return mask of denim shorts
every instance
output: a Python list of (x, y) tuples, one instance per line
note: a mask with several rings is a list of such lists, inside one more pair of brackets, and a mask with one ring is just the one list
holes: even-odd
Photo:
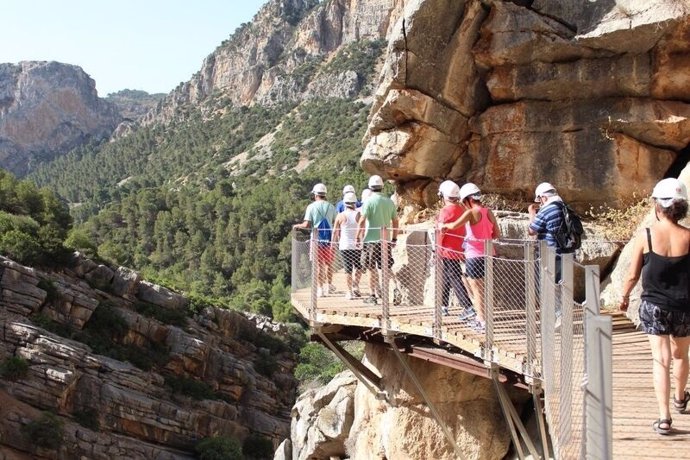
[(476, 258), (470, 258), (466, 259), (465, 263), (465, 267), (466, 277), (472, 279), (479, 279), (484, 278), (485, 274), (485, 269), (486, 257), (478, 257)]
[(643, 331), (647, 334), (654, 335), (670, 335), (674, 337), (686, 337), (690, 336), (690, 312), (664, 309), (645, 300), (642, 300), (639, 311), (639, 316)]

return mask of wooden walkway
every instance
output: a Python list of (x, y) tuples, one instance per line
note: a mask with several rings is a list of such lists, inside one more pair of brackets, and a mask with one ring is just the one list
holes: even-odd
[(653, 388), (651, 352), (647, 338), (643, 333), (634, 330), (633, 326), (623, 318), (617, 318), (614, 322), (613, 347), (613, 459), (690, 459), (690, 412), (685, 414), (672, 413), (674, 433), (668, 436), (660, 436), (652, 430), (652, 422), (658, 418), (658, 410)]
[[(621, 315), (614, 315), (613, 354), (613, 459), (669, 459), (690, 458), (690, 414), (673, 414), (673, 435), (661, 436), (652, 431), (651, 423), (657, 418), (657, 406), (652, 383), (652, 360), (647, 338)], [(364, 303), (363, 299), (344, 300), (344, 275), (337, 273), (334, 281), (339, 291), (329, 296), (317, 299), (316, 321), (324, 325), (352, 327), (371, 333), (381, 329), (382, 314), (380, 305), (371, 305)], [(516, 373), (521, 373), (524, 356), (524, 328), (525, 320), (524, 307), (516, 306), (495, 322), (495, 331), (501, 331), (494, 345), (494, 350), (498, 355), (502, 367)], [(432, 337), (433, 308), (421, 306), (390, 306), (391, 329), (401, 333), (417, 336), (421, 339)], [(457, 320), (459, 312), (451, 310), (450, 315), (444, 317), (442, 328), (442, 341), (479, 357), (484, 336), (474, 331), (465, 323)], [(305, 319), (309, 319), (310, 289), (306, 288), (292, 293), (292, 303)]]

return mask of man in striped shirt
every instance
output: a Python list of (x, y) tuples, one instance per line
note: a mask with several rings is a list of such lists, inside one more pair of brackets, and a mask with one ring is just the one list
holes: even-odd
[[(556, 240), (556, 233), (563, 223), (564, 217), (563, 212), (560, 206), (555, 203), (563, 201), (557, 192), (554, 186), (549, 183), (546, 182), (539, 184), (535, 191), (535, 203), (531, 204), (528, 208), (530, 219), (528, 231), (529, 235), (536, 235), (538, 240), (545, 240), (547, 245), (556, 249), (557, 254), (561, 253)], [(561, 269), (560, 256), (556, 256), (556, 273), (555, 279), (557, 283), (561, 279)]]

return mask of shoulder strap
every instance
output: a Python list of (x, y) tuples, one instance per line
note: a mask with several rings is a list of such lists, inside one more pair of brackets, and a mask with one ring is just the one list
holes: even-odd
[(648, 227), (644, 230), (646, 230), (647, 240), (648, 242), (649, 252), (653, 252), (652, 249), (651, 231), (649, 227)]

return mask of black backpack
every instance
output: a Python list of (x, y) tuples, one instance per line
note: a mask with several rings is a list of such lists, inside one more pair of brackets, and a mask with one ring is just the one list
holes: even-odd
[(584, 229), (580, 217), (570, 208), (564, 202), (555, 202), (561, 210), (563, 215), (563, 219), (561, 225), (556, 231), (554, 235), (558, 248), (561, 253), (570, 253), (574, 252), (581, 247), (581, 242)]

